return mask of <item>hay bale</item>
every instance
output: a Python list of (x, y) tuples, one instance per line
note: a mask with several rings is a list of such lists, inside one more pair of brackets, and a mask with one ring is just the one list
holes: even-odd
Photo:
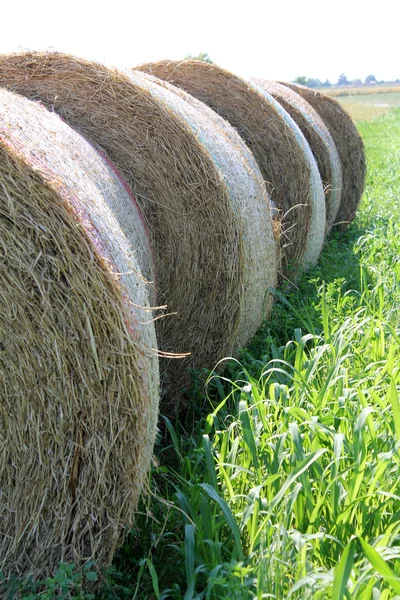
[(342, 182), (341, 162), (333, 140), (327, 128), (318, 113), (298, 94), (288, 87), (273, 81), (252, 78), (251, 80), (261, 87), (267, 92), (272, 95), (289, 114), (299, 127), (307, 141), (316, 160), (324, 188), (326, 205), (326, 235), (335, 223), (341, 200)]
[(363, 142), (351, 118), (339, 103), (332, 98), (317, 91), (295, 84), (281, 82), (287, 87), (293, 90), (309, 103), (320, 116), (332, 136), (340, 158), (342, 170), (342, 188), (341, 201), (335, 224), (339, 229), (345, 229), (354, 218), (364, 190), (366, 171), (366, 163)]
[(254, 155), (266, 183), (270, 195), (280, 214), (282, 233), (281, 239), (284, 276), (293, 279), (307, 266), (314, 264), (318, 258), (323, 243), (325, 216), (325, 205), (322, 184), (314, 158), (304, 137), (292, 119), (273, 98), (257, 85), (246, 81), (212, 64), (191, 60), (180, 62), (164, 61), (142, 65), (134, 68), (152, 74), (181, 88), (209, 106), (236, 128)]
[(160, 349), (165, 352), (191, 352), (187, 360), (164, 360), (162, 364), (162, 386), (168, 402), (175, 403), (179, 390), (189, 383), (189, 368), (213, 367), (222, 357), (231, 354), (237, 345), (253, 334), (266, 314), (265, 294), (268, 287), (275, 286), (276, 262), (269, 204), (259, 176), (240, 137), (233, 132), (230, 140), (219, 130), (223, 122), (216, 116), (211, 123), (209, 111), (198, 111), (182, 98), (159, 86), (143, 73), (122, 73), (97, 64), (60, 54), (29, 53), (0, 57), (0, 83), (32, 98), (38, 98), (73, 126), (101, 147), (117, 166), (133, 189), (149, 230), (154, 250), (160, 304), (168, 304), (168, 312), (175, 315), (157, 321), (157, 332)]
[[(109, 564), (127, 526), (132, 525), (137, 502), (145, 483), (153, 449), (158, 414), (159, 380), (155, 332), (148, 303), (148, 293), (136, 259), (136, 248), (142, 258), (151, 256), (146, 232), (131, 197), (99, 153), (59, 118), (37, 103), (0, 89), (0, 297), (0, 570), (8, 576), (15, 574), (42, 577), (50, 575), (61, 560), (74, 563), (79, 567), (93, 558), (100, 569)], [(129, 241), (120, 228), (116, 214), (128, 211), (133, 222)]]
[(153, 93), (188, 122), (196, 135), (201, 137), (202, 143), (210, 150), (215, 165), (225, 176), (225, 181), (231, 197), (232, 205), (238, 219), (243, 265), (242, 282), (243, 292), (240, 316), (229, 350), (234, 354), (249, 341), (269, 313), (272, 306), (272, 295), (266, 294), (266, 290), (276, 285), (277, 265), (280, 261), (279, 244), (272, 222), (271, 205), (261, 173), (253, 156), (233, 127), (207, 106), (182, 90), (155, 77), (136, 72), (136, 77), (144, 78), (148, 85), (152, 82)]

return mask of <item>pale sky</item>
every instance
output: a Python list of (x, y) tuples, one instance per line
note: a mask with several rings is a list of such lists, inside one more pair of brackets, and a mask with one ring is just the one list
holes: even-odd
[(0, 0), (1, 31), (0, 36), (0, 52), (6, 53), (23, 50), (57, 50), (119, 67), (132, 67), (141, 63), (166, 59), (181, 59), (189, 53), (207, 52), (215, 63), (242, 76), (255, 76), (271, 79), (293, 80), (299, 74), (335, 82), (343, 71), (350, 80), (373, 74), (380, 80), (400, 79), (400, 0), (337, 0), (328, 2), (324, 0), (243, 0), (239, 3), (223, 0), (164, 0), (132, 1), (116, 0), (106, 3), (90, 0), (68, 0), (61, 2), (46, 0)]

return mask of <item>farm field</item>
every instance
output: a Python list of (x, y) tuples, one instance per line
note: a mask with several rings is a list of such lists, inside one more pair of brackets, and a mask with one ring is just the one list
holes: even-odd
[(339, 96), (335, 98), (345, 109), (355, 121), (369, 121), (389, 112), (394, 107), (400, 107), (400, 92), (394, 92), (390, 93), (374, 94), (367, 95)]
[(353, 96), (355, 95), (360, 96), (360, 95), (364, 96), (381, 94), (394, 93), (400, 93), (400, 84), (377, 84), (375, 85), (348, 86), (342, 87), (332, 87), (322, 88), (321, 91), (326, 94), (335, 97)]
[(345, 109), (355, 121), (369, 121), (389, 112), (394, 107), (400, 107), (400, 86), (390, 86), (382, 85), (382, 86), (339, 88), (327, 89), (321, 90), (325, 93), (335, 98)]
[[(142, 502), (136, 526), (119, 552), (96, 597), (105, 599), (242, 600), (267, 598), (389, 600), (400, 596), (400, 109), (392, 108), (388, 113), (368, 122), (356, 119), (366, 146), (368, 162), (367, 184), (360, 211), (347, 232), (332, 234), (316, 267), (291, 288), (276, 294), (274, 313), (236, 362), (227, 360), (223, 376), (201, 373), (194, 374), (190, 410), (178, 419), (163, 417), (147, 499)], [(94, 598), (86, 590), (86, 580), (95, 578), (89, 567), (84, 580), (65, 564), (41, 592), (36, 584), (13, 581), (9, 591), (26, 599), (57, 598)], [(203, 381), (207, 381), (207, 396), (203, 391)]]

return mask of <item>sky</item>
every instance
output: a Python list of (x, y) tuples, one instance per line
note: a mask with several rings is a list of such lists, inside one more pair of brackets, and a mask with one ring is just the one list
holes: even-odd
[(239, 2), (220, 0), (163, 0), (132, 1), (115, 0), (102, 4), (100, 0), (68, 0), (64, 2), (45, 0), (12, 0), (1, 7), (0, 53), (7, 53), (25, 50), (56, 50), (122, 68), (133, 67), (144, 62), (166, 59), (179, 60), (189, 54), (208, 53), (215, 63), (241, 76), (253, 76), (276, 80), (292, 80), (299, 75), (336, 83), (340, 74), (344, 72), (349, 80), (365, 77), (372, 74), (379, 80), (394, 80), (400, 78), (400, 37), (398, 24), (400, 20), (400, 0), (297, 0), (243, 0)]

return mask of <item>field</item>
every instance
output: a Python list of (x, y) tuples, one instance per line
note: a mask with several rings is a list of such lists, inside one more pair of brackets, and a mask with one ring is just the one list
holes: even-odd
[[(237, 361), (227, 360), (223, 377), (204, 372), (193, 374), (192, 407), (178, 419), (162, 419), (148, 498), (143, 502), (137, 522), (102, 583), (98, 598), (199, 600), (204, 599), (327, 599), (388, 600), (400, 597), (400, 124), (400, 109), (393, 109), (378, 119), (357, 123), (366, 145), (368, 161), (367, 184), (360, 211), (347, 232), (332, 234), (316, 267), (295, 286), (276, 294), (274, 313)], [(63, 565), (54, 579), (47, 581), (45, 587), (13, 581), (10, 598), (14, 592), (27, 599), (60, 597), (89, 598), (85, 581), (96, 578), (89, 566), (83, 582), (72, 566)]]
[(367, 97), (367, 96), (383, 94), (400, 93), (400, 84), (377, 84), (373, 85), (350, 86), (322, 88), (322, 92), (333, 97), (360, 96)]
[(378, 86), (360, 87), (336, 88), (323, 89), (323, 92), (333, 97), (342, 104), (342, 105), (355, 121), (369, 121), (389, 112), (394, 107), (400, 107), (400, 86), (389, 86), (385, 85)]

